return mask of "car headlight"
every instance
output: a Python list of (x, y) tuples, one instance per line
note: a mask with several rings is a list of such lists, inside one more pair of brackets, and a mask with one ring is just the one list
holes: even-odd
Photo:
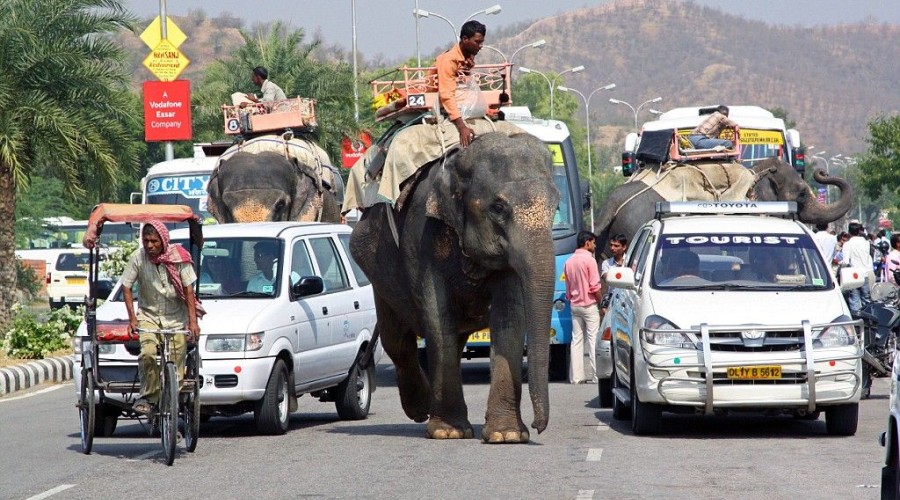
[[(833, 347), (845, 347), (855, 345), (857, 340), (857, 335), (854, 327), (850, 325), (835, 325), (823, 329), (814, 335), (813, 345), (816, 347), (828, 348)], [(844, 316), (840, 316), (833, 321), (836, 322), (851, 321), (851, 318)]]
[[(81, 354), (83, 349), (91, 349), (91, 342), (84, 336), (77, 336), (73, 338), (73, 348), (74, 354), (79, 355)], [(98, 354), (111, 354), (115, 352), (116, 346), (112, 343), (101, 343), (98, 347)]]
[(675, 331), (679, 328), (666, 318), (656, 315), (651, 315), (646, 318), (644, 324), (644, 329), (661, 330), (663, 331), (646, 331), (644, 337), (650, 344), (692, 349), (696, 349), (696, 342), (691, 335)]
[(208, 335), (206, 342), (206, 350), (209, 352), (228, 352), (255, 351), (262, 348), (264, 341), (264, 333), (260, 333), (225, 335)]

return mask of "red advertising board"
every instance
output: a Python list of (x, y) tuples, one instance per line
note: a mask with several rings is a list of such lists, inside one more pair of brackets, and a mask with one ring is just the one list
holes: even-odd
[(190, 80), (176, 80), (171, 82), (155, 81), (147, 81), (143, 82), (144, 106), (145, 138), (146, 142), (192, 140), (192, 132), (190, 98)]
[(355, 164), (357, 160), (363, 156), (372, 143), (371, 135), (367, 132), (360, 132), (359, 136), (355, 139), (351, 139), (345, 135), (342, 141), (342, 164), (344, 168), (350, 168)]

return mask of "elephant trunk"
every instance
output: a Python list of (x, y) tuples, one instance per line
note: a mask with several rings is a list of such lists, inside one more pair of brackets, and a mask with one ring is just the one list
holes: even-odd
[(815, 196), (808, 196), (804, 203), (799, 207), (799, 217), (801, 221), (811, 224), (826, 224), (842, 217), (849, 211), (852, 205), (852, 190), (848, 182), (844, 179), (837, 177), (827, 175), (824, 171), (818, 169), (814, 171), (814, 179), (820, 184), (837, 186), (840, 191), (840, 196), (838, 200), (832, 203), (827, 204), (823, 204), (818, 201)]
[(533, 407), (534, 419), (531, 426), (540, 433), (546, 428), (549, 417), (548, 372), (549, 362), (549, 333), (555, 274), (555, 263), (552, 236), (548, 233), (525, 239), (529, 243), (515, 246), (522, 251), (522, 259), (513, 259), (513, 267), (520, 277), (523, 287), (524, 324), (526, 329), (528, 376), (529, 391)]

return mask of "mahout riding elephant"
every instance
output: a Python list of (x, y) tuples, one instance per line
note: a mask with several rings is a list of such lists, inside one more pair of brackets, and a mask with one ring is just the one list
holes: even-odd
[[(468, 417), (462, 389), (460, 360), (468, 335), (489, 325), (491, 337), (491, 384), (481, 439), (493, 443), (524, 443), (530, 439), (520, 413), (523, 350), (527, 342), (528, 380), (534, 415), (532, 427), (540, 433), (546, 428), (549, 415), (548, 384), (549, 340), (548, 333), (555, 275), (552, 218), (560, 196), (550, 176), (551, 159), (544, 143), (530, 135), (492, 132), (478, 137), (466, 150), (424, 166), (398, 212), (383, 202), (366, 209), (351, 235), (351, 253), (374, 285), (378, 331), (385, 350), (394, 362), (402, 406), (407, 416), (417, 422), (427, 421), (427, 437), (438, 439), (472, 438), (474, 433)], [(417, 335), (425, 338), (430, 376), (426, 375), (417, 359)], [(395, 217), (393, 227), (388, 218)]]
[(208, 185), (208, 210), (220, 223), (270, 221), (313, 221), (340, 222), (340, 206), (333, 193), (326, 188), (313, 168), (274, 152), (247, 153), (237, 152), (221, 162), (213, 172)]
[[(839, 199), (829, 204), (820, 203), (810, 187), (791, 165), (777, 158), (770, 158), (757, 163), (752, 169), (756, 179), (747, 197), (762, 201), (795, 201), (798, 206), (798, 218), (803, 222), (810, 224), (827, 223), (838, 219), (848, 212), (852, 204), (852, 190), (848, 182), (841, 178), (827, 175), (823, 170), (814, 170), (814, 179), (821, 184), (837, 186), (840, 191)], [(622, 234), (631, 239), (639, 228), (654, 217), (657, 202), (667, 201), (654, 190), (646, 189), (646, 184), (639, 182), (627, 182), (613, 190), (605, 202), (595, 227), (598, 235), (598, 248), (608, 253), (607, 243), (611, 235)], [(713, 200), (713, 198), (705, 198), (697, 201)]]

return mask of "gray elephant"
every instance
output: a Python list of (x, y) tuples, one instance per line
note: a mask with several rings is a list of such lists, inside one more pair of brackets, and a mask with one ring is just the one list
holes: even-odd
[[(340, 206), (333, 193), (325, 186), (312, 168), (299, 162), (288, 160), (282, 154), (271, 152), (250, 153), (238, 152), (221, 162), (213, 172), (208, 183), (208, 210), (220, 223), (270, 221), (313, 221), (340, 222)], [(336, 181), (341, 178), (335, 173)]]
[[(798, 206), (798, 218), (805, 223), (814, 224), (831, 222), (845, 215), (852, 205), (852, 191), (848, 182), (842, 178), (829, 176), (819, 169), (814, 172), (814, 179), (821, 184), (837, 186), (840, 191), (838, 200), (829, 204), (820, 203), (805, 180), (797, 173), (791, 165), (777, 158), (770, 158), (757, 163), (752, 169), (757, 179), (751, 189), (753, 199), (764, 201), (795, 201)], [(654, 191), (645, 189), (645, 184), (638, 182), (628, 182), (616, 188), (606, 200), (595, 227), (598, 237), (598, 248), (609, 254), (607, 243), (611, 235), (623, 234), (630, 239), (642, 225), (653, 218), (655, 214), (656, 202), (667, 201)]]
[[(353, 231), (350, 243), (353, 256), (374, 285), (378, 330), (384, 349), (394, 362), (402, 406), (407, 416), (417, 422), (427, 421), (427, 437), (439, 439), (473, 438), (462, 389), (460, 359), (468, 335), (489, 325), (491, 336), (491, 384), (481, 439), (493, 443), (521, 443), (530, 440), (520, 412), (523, 352), (527, 340), (528, 380), (534, 415), (533, 428), (543, 432), (549, 417), (548, 385), (549, 329), (554, 277), (554, 252), (552, 236), (552, 217), (560, 196), (550, 176), (551, 159), (544, 143), (528, 134), (489, 133), (477, 138), (469, 147), (442, 163), (440, 159), (424, 167), (398, 213), (382, 203), (366, 209)], [(417, 360), (417, 334), (426, 340), (430, 381)], [(387, 217), (396, 217), (392, 228)]]

